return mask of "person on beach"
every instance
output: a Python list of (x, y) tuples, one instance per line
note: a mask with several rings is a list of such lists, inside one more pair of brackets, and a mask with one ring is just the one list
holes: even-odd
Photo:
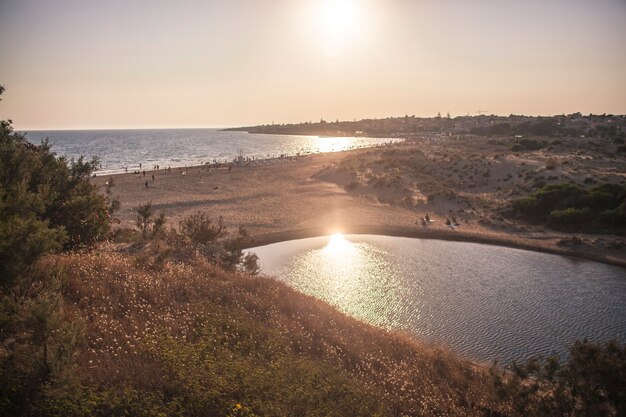
[(421, 218), (421, 223), (422, 227), (426, 227), (427, 225), (426, 220), (423, 218)]
[(450, 219), (446, 217), (445, 224), (447, 226), (451, 226), (451, 221)]
[(140, 163), (139, 166), (140, 170), (142, 167), (142, 163)]
[(155, 176), (153, 173), (151, 177), (153, 182), (154, 182), (155, 178)]
[(145, 188), (148, 188), (149, 186), (147, 179), (145, 182)]
[(430, 222), (430, 218), (428, 212), (425, 216), (425, 220), (428, 222)]
[(143, 177), (147, 176), (146, 175), (145, 169), (143, 172)]

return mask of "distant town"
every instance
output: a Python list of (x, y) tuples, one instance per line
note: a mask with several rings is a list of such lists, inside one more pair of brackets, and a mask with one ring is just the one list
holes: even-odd
[(413, 134), (434, 133), (457, 135), (466, 134), (486, 136), (555, 136), (605, 138), (613, 139), (622, 144), (626, 138), (626, 115), (603, 114), (599, 115), (591, 114), (572, 113), (555, 116), (531, 116), (515, 115), (503, 116), (493, 115), (461, 116), (453, 117), (449, 115), (426, 118), (406, 115), (402, 117), (393, 117), (378, 119), (365, 119), (358, 121), (327, 121), (323, 119), (318, 122), (308, 122), (296, 124), (272, 124), (226, 129), (233, 131), (246, 131), (250, 133), (318, 135), (323, 136), (396, 136), (406, 137)]

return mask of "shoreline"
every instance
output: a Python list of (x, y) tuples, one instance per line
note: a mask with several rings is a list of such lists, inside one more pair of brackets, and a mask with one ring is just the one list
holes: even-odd
[(198, 164), (195, 160), (190, 165), (180, 164), (178, 162), (170, 163), (158, 169), (154, 168), (155, 161), (151, 162), (142, 162), (146, 167), (138, 167), (139, 162), (132, 166), (116, 168), (99, 168), (92, 173), (99, 177), (104, 177), (131, 174), (132, 175), (141, 175), (145, 170), (146, 174), (151, 173), (164, 172), (169, 168), (173, 170), (183, 170), (218, 166), (247, 166), (271, 163), (278, 161), (290, 160), (325, 154), (332, 154), (371, 149), (377, 149), (407, 143), (407, 138), (401, 137), (365, 136), (333, 136), (303, 135), (256, 133), (244, 132), (253, 135), (290, 136), (297, 136), (311, 138), (326, 138), (330, 139), (361, 138), (369, 139), (386, 140), (386, 142), (381, 142), (370, 144), (353, 145), (344, 149), (325, 151), (315, 150), (311, 150), (293, 154), (272, 154), (268, 156), (260, 156), (254, 155), (245, 157), (243, 161), (239, 161), (237, 155), (232, 155), (231, 157), (211, 158)]
[[(347, 180), (338, 177), (326, 176), (326, 170), (355, 156), (376, 154), (391, 149), (409, 149), (416, 145), (409, 140), (375, 147), (251, 161), (246, 164), (222, 164), (220, 168), (201, 165), (171, 170), (146, 170), (146, 176), (130, 172), (94, 177), (91, 182), (102, 189), (109, 177), (113, 177), (116, 184), (112, 194), (122, 202), (122, 209), (116, 214), (122, 226), (133, 227), (136, 216), (135, 209), (150, 201), (155, 212), (164, 211), (168, 219), (168, 224), (175, 226), (186, 216), (202, 210), (214, 219), (221, 216), (232, 231), (241, 226), (245, 227), (251, 240), (247, 248), (290, 240), (326, 235), (338, 232), (346, 234), (371, 234), (467, 242), (494, 245), (578, 258), (626, 268), (626, 250), (607, 248), (608, 241), (624, 244), (624, 238), (616, 235), (569, 234), (550, 230), (535, 230), (513, 223), (505, 227), (489, 227), (482, 224), (481, 218), (489, 219), (494, 213), (485, 209), (464, 223), (461, 229), (449, 230), (438, 223), (425, 230), (414, 223), (427, 211), (441, 220), (445, 218), (449, 207), (426, 204), (412, 207), (388, 203), (373, 195), (364, 194), (358, 189), (354, 192), (346, 186)], [(387, 192), (394, 187), (378, 187), (379, 192)], [(573, 245), (576, 239), (583, 243)], [(151, 182), (152, 173), (157, 179)]]
[[(372, 225), (353, 225), (342, 227), (338, 230), (332, 229), (335, 233), (359, 235), (375, 235), (449, 241), (472, 243), (505, 247), (549, 254), (581, 259), (587, 261), (597, 262), (619, 267), (626, 268), (626, 260), (610, 257), (601, 256), (591, 253), (587, 253), (570, 249), (551, 246), (543, 246), (526, 242), (521, 242), (517, 239), (512, 238), (508, 239), (504, 236), (485, 236), (484, 234), (458, 231), (426, 230), (416, 230), (409, 227), (380, 226)], [(287, 241), (317, 237), (330, 235), (329, 228), (319, 228), (299, 229), (270, 233), (262, 235), (251, 236), (249, 243), (244, 246), (246, 250), (253, 248)]]

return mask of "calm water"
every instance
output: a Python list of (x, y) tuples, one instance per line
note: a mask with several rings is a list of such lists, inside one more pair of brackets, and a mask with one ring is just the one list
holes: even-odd
[(153, 129), (149, 130), (92, 130), (70, 131), (33, 131), (25, 132), (29, 141), (38, 145), (42, 139), (48, 138), (54, 151), (59, 155), (76, 158), (83, 155), (89, 158), (97, 155), (102, 165), (101, 174), (123, 172), (125, 166), (130, 170), (139, 169), (140, 162), (145, 169), (159, 164), (162, 168), (195, 165), (208, 162), (233, 160), (242, 152), (245, 157), (263, 158), (312, 153), (341, 151), (355, 148), (373, 146), (400, 140), (385, 138), (350, 137), (335, 138), (310, 136), (249, 134), (245, 132), (226, 132), (215, 129)]
[(280, 243), (249, 249), (259, 256), (263, 272), (286, 282), (303, 292), (324, 300), (353, 316), (382, 327), (406, 331), (420, 339), (440, 343), (471, 359), (489, 361), (496, 359), (507, 362), (513, 359), (526, 359), (533, 355), (566, 354), (567, 348), (577, 339), (587, 337), (591, 340), (601, 341), (615, 338), (626, 343), (626, 270), (618, 267), (553, 255), (501, 247), (468, 243), (368, 235), (335, 235)]

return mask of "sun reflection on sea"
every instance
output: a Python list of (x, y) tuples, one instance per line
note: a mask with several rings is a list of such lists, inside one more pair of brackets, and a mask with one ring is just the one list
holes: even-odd
[(318, 149), (320, 153), (321, 152), (334, 152), (347, 150), (354, 146), (354, 144), (350, 138), (346, 137), (317, 137), (312, 139), (314, 142), (313, 147)]

